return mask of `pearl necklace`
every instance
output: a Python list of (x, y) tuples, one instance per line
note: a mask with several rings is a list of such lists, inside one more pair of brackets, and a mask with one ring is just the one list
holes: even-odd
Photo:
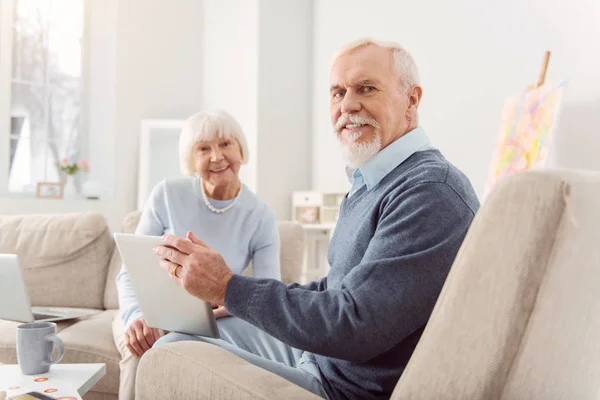
[(201, 186), (203, 199), (206, 206), (209, 210), (215, 213), (220, 214), (221, 214), (227, 211), (233, 207), (238, 198), (242, 188), (241, 183), (240, 184), (240, 188), (236, 196), (230, 204), (225, 207), (220, 209), (215, 207), (209, 202), (208, 197), (206, 194), (204, 186), (202, 180), (200, 183)]

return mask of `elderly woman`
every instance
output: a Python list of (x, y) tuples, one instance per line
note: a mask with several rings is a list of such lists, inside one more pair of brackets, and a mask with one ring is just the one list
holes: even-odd
[[(136, 234), (155, 235), (171, 234), (183, 237), (189, 232), (220, 252), (234, 273), (241, 274), (252, 260), (253, 277), (280, 279), (279, 253), (280, 241), (274, 213), (240, 181), (238, 176), (241, 165), (248, 161), (248, 150), (245, 137), (239, 124), (231, 115), (223, 111), (197, 113), (187, 120), (181, 134), (179, 145), (181, 171), (188, 176), (163, 181), (154, 188), (147, 201), (137, 229)], [(133, 398), (136, 367), (140, 357), (151, 348), (161, 334), (157, 329), (148, 327), (134, 294), (125, 265), (117, 276), (120, 312), (114, 323), (115, 341), (122, 355), (119, 399)], [(224, 307), (215, 308), (215, 317), (219, 318), (228, 315)]]

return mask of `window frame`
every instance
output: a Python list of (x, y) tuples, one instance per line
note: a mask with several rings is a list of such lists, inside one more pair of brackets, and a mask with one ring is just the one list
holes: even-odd
[[(13, 29), (15, 21), (15, 5), (17, 0), (2, 0), (0, 7), (0, 143), (3, 143), (0, 147), (0, 197), (35, 197), (35, 192), (9, 192), (9, 171), (11, 134), (10, 130), (11, 122), (11, 103), (13, 76), (12, 66), (13, 60)], [(90, 11), (90, 0), (81, 0), (83, 4), (83, 30), (81, 40), (82, 45), (81, 58), (81, 114), (79, 144), (78, 152), (81, 159), (89, 159), (90, 127), (89, 123), (90, 109), (89, 93), (90, 83), (90, 24), (91, 20)], [(46, 130), (45, 141), (48, 142), (48, 134)]]

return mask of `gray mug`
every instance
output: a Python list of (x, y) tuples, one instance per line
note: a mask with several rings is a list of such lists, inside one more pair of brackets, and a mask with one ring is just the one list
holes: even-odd
[[(62, 340), (56, 335), (57, 327), (55, 323), (49, 322), (34, 323), (22, 324), (17, 327), (17, 344), (16, 348), (17, 356), (17, 360), (23, 374), (28, 375), (34, 375), (46, 373), (50, 370), (50, 365), (58, 363), (64, 355), (64, 346)], [(52, 360), (54, 345), (58, 348), (59, 353), (56, 359)]]

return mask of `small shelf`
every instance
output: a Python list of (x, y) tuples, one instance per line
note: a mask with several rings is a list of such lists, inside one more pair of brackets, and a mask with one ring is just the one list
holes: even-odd
[(342, 200), (347, 193), (334, 192), (302, 191), (292, 193), (292, 220), (300, 223), (305, 226), (315, 226), (315, 229), (322, 229), (323, 226), (331, 227), (335, 225)]
[(335, 223), (325, 223), (323, 224), (302, 224), (302, 228), (309, 230), (331, 230), (335, 228)]

